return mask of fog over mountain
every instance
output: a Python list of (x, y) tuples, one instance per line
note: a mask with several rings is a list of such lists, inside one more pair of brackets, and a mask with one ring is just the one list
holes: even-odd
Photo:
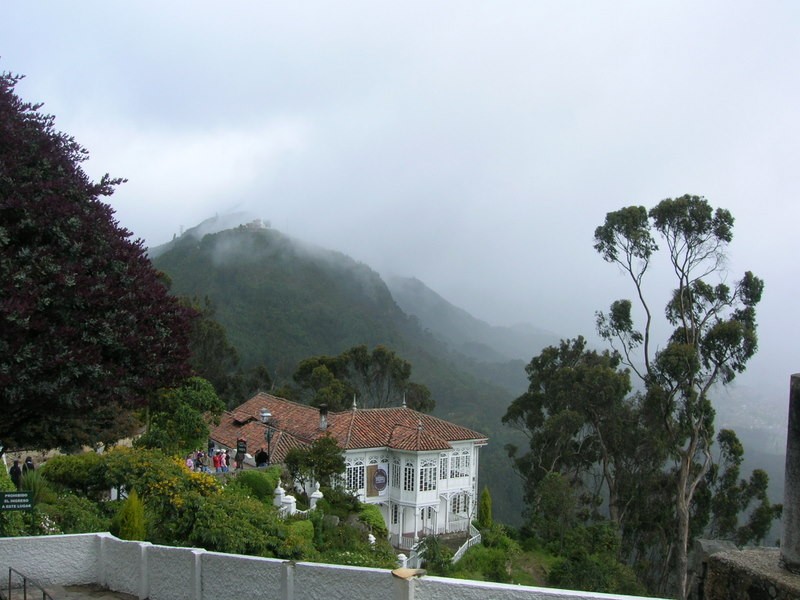
[[(237, 348), (244, 366), (265, 365), (279, 388), (290, 383), (299, 361), (311, 356), (336, 355), (356, 345), (386, 345), (412, 364), (412, 380), (428, 387), (436, 403), (435, 414), (484, 432), (491, 439), (481, 458), (481, 480), (489, 486), (496, 500), (495, 513), (508, 523), (519, 524), (522, 510), (519, 481), (512, 472), (505, 445), (526, 443), (521, 433), (503, 425), (500, 420), (512, 400), (528, 388), (525, 373), (526, 356), (558, 342), (557, 334), (532, 327), (500, 327), (490, 325), (453, 304), (416, 278), (389, 278), (388, 284), (368, 265), (337, 251), (304, 243), (258, 221), (212, 233), (219, 226), (231, 221), (214, 217), (189, 230), (167, 244), (150, 250), (156, 267), (169, 276), (174, 294), (210, 300), (215, 309), (215, 317), (226, 329), (230, 342)], [(742, 388), (725, 388), (717, 396), (718, 426), (735, 428), (746, 448), (744, 473), (754, 468), (764, 468), (771, 477), (770, 495), (774, 503), (783, 498), (784, 426), (773, 421), (761, 397), (744, 393)]]
[[(736, 218), (727, 282), (751, 270), (767, 282), (759, 310), (760, 351), (731, 388), (740, 401), (731, 419), (785, 423), (789, 376), (798, 366), (800, 267), (795, 259), (796, 224), (799, 220), (800, 106), (800, 4), (783, 2), (640, 3), (406, 2), (402, 6), (351, 2), (265, 3), (245, 1), (229, 7), (203, 1), (112, 3), (91, 0), (75, 5), (55, 2), (11, 3), (3, 8), (2, 68), (27, 75), (17, 91), (57, 117), (56, 124), (91, 151), (86, 168), (96, 178), (104, 173), (129, 178), (110, 199), (121, 223), (150, 246), (160, 245), (207, 216), (246, 212), (311, 245), (339, 250), (385, 275), (416, 278), (452, 304), (494, 327), (526, 322), (562, 337), (593, 336), (595, 312), (633, 293), (626, 278), (594, 252), (591, 237), (608, 212), (629, 204), (652, 206), (662, 199), (689, 193), (707, 196), (712, 205), (729, 208)], [(668, 267), (654, 264), (647, 289), (653, 306), (663, 306), (670, 288)], [(729, 396), (719, 391), (718, 406)]]

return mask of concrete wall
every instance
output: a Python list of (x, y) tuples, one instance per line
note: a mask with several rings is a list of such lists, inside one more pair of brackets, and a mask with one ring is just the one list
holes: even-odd
[(796, 573), (800, 573), (800, 373), (791, 375), (790, 386), (789, 405), (784, 480), (785, 480), (783, 509), (782, 513), (781, 558), (785, 567)]
[(58, 584), (69, 585), (97, 582), (100, 575), (98, 568), (102, 538), (98, 534), (84, 535), (41, 536), (10, 538), (0, 538), (0, 581), (7, 590), (8, 583), (8, 568), (12, 567), (29, 577), (44, 585)]
[(444, 578), (428, 576), (414, 580), (414, 600), (450, 600), (456, 598), (460, 600), (591, 600), (619, 598), (633, 599), (640, 597), (612, 595), (547, 588), (537, 588), (525, 586)]
[(779, 548), (752, 548), (715, 553), (709, 559), (703, 597), (707, 600), (797, 600), (800, 596), (800, 576), (790, 572), (782, 567), (780, 562), (781, 554)]
[(418, 577), (419, 573), (401, 569), (396, 571), (313, 563), (294, 563), (280, 560), (209, 552), (199, 549), (158, 546), (143, 542), (122, 541), (106, 533), (93, 534), (8, 538), (0, 538), (0, 584), (7, 589), (9, 565), (45, 586), (98, 583), (110, 589), (153, 600), (223, 600), (227, 598), (268, 598), (276, 600), (470, 600), (567, 600), (617, 598), (633, 598), (626, 597), (431, 577)]
[(109, 534), (97, 534), (101, 536), (101, 545), (102, 565), (97, 582), (113, 590), (130, 594), (140, 597), (147, 597), (147, 584), (145, 553), (151, 544), (145, 542), (135, 543), (123, 541)]

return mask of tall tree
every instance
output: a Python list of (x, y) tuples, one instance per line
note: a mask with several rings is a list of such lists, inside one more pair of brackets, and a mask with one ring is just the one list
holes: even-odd
[(160, 449), (169, 452), (177, 453), (199, 448), (204, 448), (208, 439), (209, 429), (208, 422), (209, 418), (216, 420), (225, 408), (210, 382), (198, 377), (190, 377), (179, 387), (160, 390), (150, 402), (147, 412), (147, 431), (134, 442), (137, 447)]
[(349, 349), (337, 356), (319, 356), (306, 359), (300, 363), (293, 377), (312, 405), (326, 404), (333, 410), (343, 410), (349, 407), (354, 397), (358, 398), (361, 406), (367, 408), (398, 406), (404, 401), (408, 407), (424, 412), (432, 411), (435, 404), (427, 387), (411, 381), (411, 364), (383, 345), (376, 346), (371, 353), (364, 344)]
[(525, 367), (530, 383), (527, 392), (512, 402), (502, 421), (521, 430), (530, 439), (527, 452), (519, 456), (517, 447), (509, 446), (508, 450), (517, 471), (523, 477), (528, 505), (532, 516), (538, 514), (544, 479), (553, 474), (561, 475), (572, 485), (590, 512), (601, 503), (601, 498), (607, 498), (608, 517), (620, 527), (630, 504), (629, 493), (646, 469), (658, 468), (657, 454), (649, 437), (644, 434), (638, 395), (628, 396), (631, 389), (629, 372), (620, 368), (621, 357), (615, 352), (588, 350), (583, 336), (545, 349)]
[(331, 486), (336, 476), (343, 474), (346, 468), (343, 451), (332, 436), (326, 435), (318, 438), (309, 446), (292, 448), (286, 455), (285, 464), (293, 479), (306, 483), (318, 482), (323, 486)]
[[(731, 240), (734, 219), (728, 210), (712, 208), (703, 197), (686, 195), (675, 199), (665, 199), (650, 210), (635, 205), (607, 214), (604, 224), (595, 230), (595, 248), (606, 261), (618, 265), (629, 277), (644, 318), (641, 329), (635, 328), (631, 300), (613, 302), (609, 313), (598, 313), (598, 331), (622, 354), (625, 363), (641, 380), (646, 390), (645, 402), (665, 437), (672, 464), (675, 523), (675, 582), (679, 598), (687, 595), (687, 555), (693, 516), (692, 505), (697, 491), (712, 466), (711, 448), (714, 438), (714, 413), (709, 396), (715, 384), (728, 384), (742, 371), (757, 349), (755, 308), (761, 298), (764, 283), (749, 271), (731, 288), (725, 282), (726, 249)], [(644, 279), (653, 258), (659, 248), (656, 237), (664, 243), (669, 266), (674, 277), (675, 289), (666, 304), (665, 315), (672, 334), (654, 350), (654, 314), (645, 293)]]
[(89, 155), (73, 138), (54, 129), (54, 117), (39, 113), (40, 106), (24, 102), (14, 91), (20, 77), (5, 73), (0, 76), (0, 387), (3, 408), (0, 418), (0, 438), (6, 447), (58, 447), (114, 440), (131, 430), (130, 409), (143, 405), (156, 389), (176, 384), (188, 374), (187, 336), (192, 311), (171, 297), (147, 258), (140, 240), (132, 241), (130, 232), (119, 226), (109, 205), (102, 202), (122, 180), (105, 176), (93, 183), (80, 166)]
[[(772, 505), (767, 495), (768, 476), (764, 470), (755, 469), (748, 480), (740, 479), (740, 467), (743, 459), (744, 449), (734, 431), (724, 428), (718, 433), (717, 438), (720, 448), (721, 460), (710, 468), (706, 481), (709, 506), (710, 522), (708, 532), (712, 537), (729, 539), (741, 546), (752, 542), (759, 543), (765, 538), (775, 518), (779, 517), (782, 511), (782, 505)], [(744, 512), (749, 514), (747, 523), (739, 525), (739, 515)]]
[(481, 493), (478, 508), (478, 515), (477, 519), (480, 529), (486, 529), (491, 528), (493, 524), (492, 505), (491, 495), (488, 487), (484, 487)]

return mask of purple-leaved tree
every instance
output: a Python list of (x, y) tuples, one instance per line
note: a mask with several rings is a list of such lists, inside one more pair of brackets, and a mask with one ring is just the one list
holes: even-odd
[(39, 113), (40, 106), (24, 102), (14, 91), (20, 77), (7, 73), (0, 74), (0, 398), (0, 439), (6, 448), (52, 448), (111, 441), (130, 432), (134, 422), (131, 411), (144, 405), (156, 389), (176, 384), (189, 374), (187, 338), (193, 312), (172, 297), (148, 259), (141, 241), (131, 239), (131, 233), (117, 224), (111, 207), (102, 201), (122, 180), (105, 176), (93, 183), (80, 166), (89, 155), (73, 138), (54, 129), (54, 117)]

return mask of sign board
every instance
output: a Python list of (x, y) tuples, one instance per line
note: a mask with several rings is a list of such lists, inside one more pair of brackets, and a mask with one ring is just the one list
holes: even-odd
[(382, 496), (387, 493), (388, 476), (386, 471), (382, 468), (379, 468), (378, 465), (368, 465), (366, 473), (367, 497), (373, 497)]
[(380, 492), (386, 489), (388, 478), (386, 471), (382, 469), (377, 469), (373, 477), (373, 484), (376, 490)]
[(236, 449), (237, 453), (240, 453), (244, 455), (247, 451), (247, 444), (245, 440), (238, 440), (237, 443)]
[(33, 493), (29, 491), (24, 492), (0, 492), (0, 512), (19, 510), (33, 510)]

